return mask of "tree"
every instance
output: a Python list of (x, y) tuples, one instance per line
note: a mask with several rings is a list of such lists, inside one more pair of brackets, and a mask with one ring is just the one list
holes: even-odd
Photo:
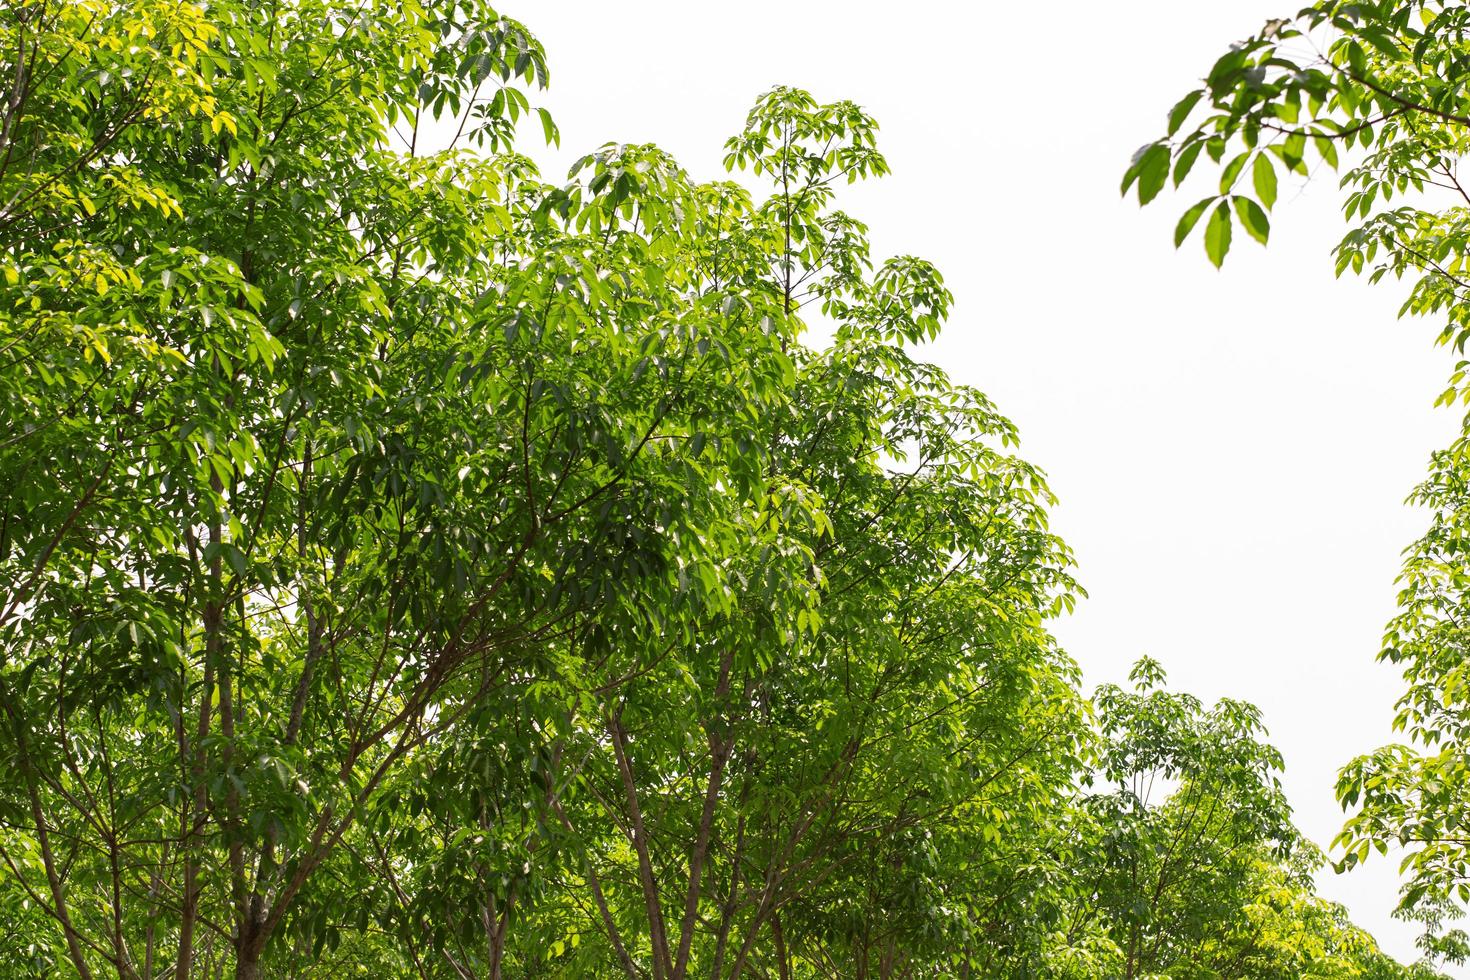
[(1090, 795), (1084, 802), (1097, 830), (1096, 855), (1078, 915), (1099, 917), (1120, 953), (1119, 974), (1125, 978), (1178, 974), (1199, 966), (1199, 950), (1237, 918), (1247, 903), (1253, 869), (1262, 856), (1282, 863), (1300, 846), (1279, 781), (1280, 755), (1263, 741), (1260, 714), (1253, 706), (1225, 699), (1208, 711), (1193, 696), (1165, 691), (1163, 669), (1146, 657), (1132, 669), (1133, 692), (1105, 684), (1095, 696), (1102, 742), (1097, 780), (1110, 789)]
[(1376, 980), (1430, 980), (1443, 976), (1424, 963), (1403, 966), (1380, 951), (1370, 936), (1349, 921), (1344, 908), (1312, 894), (1311, 877), (1324, 863), (1316, 849), (1305, 847), (1290, 862), (1283, 864), (1258, 856), (1249, 873), (1244, 903), (1226, 928), (1210, 938), (1199, 952), (1200, 976), (1244, 976), (1269, 980), (1372, 978)]
[[(76, 974), (191, 975), (226, 949), (236, 976), (253, 977), (336, 942), (344, 923), (329, 882), (351, 875), (345, 845), (364, 818), (385, 814), (395, 775), (472, 714), (513, 728), (515, 712), (489, 710), (537, 678), (555, 678), (596, 610), (622, 610), (644, 622), (676, 617), (687, 602), (674, 568), (722, 561), (697, 529), (768, 495), (746, 429), (789, 384), (788, 322), (761, 317), (732, 289), (690, 302), (689, 195), (676, 173), (632, 168), (611, 150), (586, 188), (548, 195), (522, 159), (502, 152), (527, 103), (515, 82), (545, 83), (542, 51), (521, 26), (481, 4), (229, 3), (198, 6), (29, 3), (6, 9), (6, 74), (19, 82), (6, 114), (5, 316), (4, 573), (4, 856), (12, 883), (58, 924)], [(442, 113), (494, 156), (419, 147), (420, 122)]]
[[(991, 446), (1014, 435), (985, 400), (906, 358), (900, 345), (934, 334), (949, 302), (937, 272), (910, 258), (870, 273), (860, 225), (827, 207), (833, 181), (886, 170), (861, 110), (780, 89), (762, 102), (731, 158), (779, 178), (780, 190), (760, 206), (734, 185), (696, 186), (655, 148), (609, 146), (582, 161), (580, 182), (549, 188), (507, 147), (527, 101), (515, 82), (545, 83), (542, 52), (521, 26), (478, 3), (85, 7), (36, 1), (6, 13), (7, 74), (18, 82), (6, 115), (6, 427), (5, 598), (3, 848), (10, 900), (53, 920), (65, 947), (36, 954), (81, 976), (299, 973), (328, 956), (387, 971), (524, 972), (559, 935), (633, 972), (682, 977), (693, 961), (742, 971), (777, 916), (864, 849), (972, 799), (962, 789), (1030, 772), (1038, 801), (1065, 783), (1078, 715), (1069, 667), (1039, 627), (1068, 591), (1066, 550), (1045, 530), (1040, 474)], [(798, 306), (814, 297), (845, 324), (840, 346), (823, 354), (800, 347)], [(705, 787), (686, 810), (647, 802), (679, 767)], [(602, 907), (593, 929), (564, 930), (568, 889)], [(954, 787), (951, 756), (979, 738), (992, 753)], [(458, 129), (450, 147), (430, 150), (425, 120), (443, 115)], [(902, 473), (879, 463), (913, 442), (921, 455)], [(747, 819), (789, 803), (790, 823)], [(825, 665), (840, 654), (850, 664), (840, 687)], [(334, 900), (344, 887), (365, 897), (350, 909)], [(921, 787), (934, 798), (918, 811), (906, 792)]]
[[(1336, 249), (1337, 272), (1366, 273), (1374, 283), (1389, 275), (1412, 282), (1403, 312), (1443, 318), (1439, 341), (1462, 353), (1470, 336), (1470, 312), (1463, 270), (1470, 233), (1470, 198), (1460, 178), (1459, 165), (1470, 141), (1470, 98), (1465, 91), (1463, 32), (1470, 14), (1463, 5), (1416, 0), (1349, 2), (1314, 3), (1292, 18), (1273, 20), (1217, 60), (1201, 88), (1189, 93), (1170, 113), (1167, 137), (1141, 148), (1123, 182), (1146, 204), (1171, 180), (1180, 185), (1204, 152), (1221, 167), (1219, 190), (1190, 208), (1177, 226), (1177, 244), (1206, 216), (1204, 247), (1216, 266), (1224, 260), (1236, 224), (1264, 243), (1281, 173), (1308, 175), (1310, 156), (1343, 173), (1344, 212), (1354, 225)], [(1396, 727), (1407, 732), (1412, 744), (1390, 746), (1350, 763), (1339, 778), (1338, 797), (1353, 811), (1340, 838), (1345, 869), (1396, 843), (1408, 848), (1400, 913), (1427, 922), (1427, 949), (1462, 961), (1469, 950), (1462, 933), (1447, 930), (1470, 897), (1466, 843), (1459, 829), (1470, 817), (1462, 787), (1467, 733), (1461, 714), (1459, 612), (1466, 566), (1458, 544), (1465, 440), (1433, 459), (1430, 480), (1410, 499), (1436, 509), (1431, 531), (1407, 551), (1399, 615), (1389, 626), (1380, 658), (1402, 665), (1410, 688), (1400, 701)], [(1438, 401), (1470, 404), (1463, 361)]]
[[(646, 623), (647, 609), (600, 610), (576, 667), (556, 682), (573, 697), (563, 709), (547, 703), (544, 734), (522, 748), (532, 771), (507, 772), (505, 745), (476, 741), (470, 753), (494, 757), (494, 779), (465, 781), (468, 759), (436, 761), (421, 777), (432, 788), (413, 794), (410, 811), (439, 817), (433, 840), (401, 819), (373, 854), (413, 854), (414, 879), (391, 887), (421, 901), (400, 923), (406, 945), (427, 933), (452, 950), (456, 969), (532, 971), (547, 948), (565, 970), (675, 976), (817, 969), (896, 961), (946, 955), (942, 932), (915, 939), (951, 899), (968, 901), (974, 885), (916, 904), (902, 940), (877, 919), (872, 893), (906, 874), (902, 844), (960, 825), (977, 860), (993, 849), (1003, 822), (1065, 806), (1084, 720), (1071, 665), (1040, 627), (1071, 595), (1067, 550), (1047, 531), (1043, 508), (1050, 498), (1038, 472), (1005, 452), (1015, 433), (982, 396), (909, 359), (902, 346), (935, 331), (950, 301), (935, 271), (919, 260), (901, 259), (871, 271), (861, 225), (828, 207), (833, 180), (883, 164), (871, 149), (873, 122), (849, 104), (818, 105), (804, 92), (779, 89), (762, 98), (732, 149), (778, 182), (772, 197), (759, 205), (732, 183), (696, 187), (693, 198), (708, 289), (738, 290), (768, 318), (790, 317), (802, 304), (820, 300), (840, 322), (837, 343), (823, 351), (791, 343), (793, 398), (758, 421), (769, 467), (767, 501), (700, 525), (699, 533), (727, 548), (728, 560), (678, 568), (679, 587), (692, 593), (689, 618)], [(503, 793), (511, 781), (535, 815), (507, 839), (482, 821), (485, 794)], [(474, 937), (480, 918), (497, 922), (487, 963)], [(728, 496), (714, 481), (700, 480), (703, 493)], [(489, 900), (480, 874), (502, 881)]]
[(1460, 680), (1465, 670), (1465, 635), (1461, 625), (1467, 604), (1465, 559), (1462, 548), (1470, 502), (1465, 439), (1458, 440), (1451, 449), (1434, 454), (1430, 476), (1410, 498), (1433, 513), (1430, 529), (1406, 550), (1397, 615), (1388, 625), (1381, 657), (1402, 666), (1409, 687), (1400, 700), (1395, 726), (1410, 733), (1417, 746), (1391, 745), (1354, 760), (1341, 772), (1337, 789), (1345, 804), (1358, 807), (1341, 834), (1347, 868), (1365, 860), (1373, 847), (1383, 852), (1391, 841), (1413, 848), (1402, 864), (1406, 877), (1400, 908), (1426, 925), (1425, 947), (1456, 963), (1470, 956), (1470, 942), (1456, 923), (1470, 893), (1470, 872), (1462, 827), (1470, 808), (1463, 748), (1468, 738)]
[(1062, 975), (1141, 977), (1164, 976), (1187, 980), (1320, 978), (1326, 980), (1373, 977), (1429, 980), (1440, 975), (1425, 964), (1405, 967), (1379, 951), (1370, 936), (1351, 924), (1344, 909), (1315, 895), (1311, 876), (1325, 863), (1321, 853), (1294, 829), (1279, 781), (1281, 757), (1267, 742), (1259, 711), (1251, 705), (1224, 698), (1208, 710), (1193, 696), (1166, 690), (1161, 665), (1145, 657), (1131, 671), (1132, 691), (1105, 684), (1095, 693), (1099, 740), (1091, 790), (1079, 800), (1078, 845), (1071, 866), (1077, 880), (1068, 893), (1065, 944), (1050, 955), (1064, 966)]

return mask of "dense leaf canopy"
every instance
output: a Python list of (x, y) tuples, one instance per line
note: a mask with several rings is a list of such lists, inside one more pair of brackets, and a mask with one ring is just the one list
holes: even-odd
[[(861, 107), (779, 87), (760, 97), (726, 152), (741, 181), (697, 182), (656, 146), (604, 145), (552, 184), (515, 148), (522, 122), (554, 141), (555, 122), (531, 100), (548, 79), (545, 54), (528, 29), (478, 0), (15, 0), (0, 23), (0, 571), (0, 977), (654, 977), (1410, 977), (1309, 888), (1316, 853), (1295, 834), (1255, 709), (1168, 692), (1154, 662), (1089, 700), (1046, 624), (1079, 598), (1069, 550), (1047, 527), (1050, 491), (989, 399), (916, 358), (948, 317), (952, 297), (937, 269), (918, 257), (871, 258), (863, 223), (836, 208), (841, 185), (889, 171)], [(1160, 149), (1144, 154), (1143, 183), (1154, 194)], [(803, 321), (820, 316), (831, 340), (814, 342)]]

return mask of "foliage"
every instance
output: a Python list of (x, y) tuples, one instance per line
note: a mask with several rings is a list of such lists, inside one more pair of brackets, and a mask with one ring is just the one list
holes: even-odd
[(1465, 636), (1461, 626), (1467, 602), (1465, 560), (1463, 551), (1470, 501), (1465, 439), (1434, 455), (1429, 478), (1410, 499), (1433, 512), (1429, 531), (1406, 550), (1398, 614), (1387, 627), (1382, 657), (1402, 666), (1409, 687), (1399, 701), (1396, 728), (1408, 731), (1416, 745), (1390, 745), (1353, 761), (1339, 775), (1339, 792), (1345, 804), (1358, 807), (1340, 837), (1347, 851), (1343, 862), (1348, 868), (1366, 859), (1372, 847), (1384, 852), (1391, 841), (1412, 847), (1402, 866), (1407, 877), (1401, 907), (1427, 926), (1426, 947), (1451, 960), (1462, 963), (1470, 952), (1470, 943), (1454, 922), (1470, 895), (1470, 871), (1460, 829), (1470, 810), (1462, 748), (1470, 737), (1464, 712)]
[[(1411, 281), (1403, 312), (1443, 318), (1439, 341), (1463, 354), (1470, 330), (1464, 266), (1470, 234), (1470, 197), (1459, 176), (1460, 162), (1470, 142), (1470, 97), (1465, 87), (1467, 7), (1433, 0), (1354, 2), (1322, 0), (1290, 18), (1274, 20), (1220, 57), (1203, 83), (1170, 112), (1167, 137), (1141, 148), (1123, 182), (1146, 204), (1168, 183), (1181, 184), (1203, 152), (1221, 166), (1219, 190), (1188, 210), (1179, 223), (1176, 244), (1208, 213), (1204, 244), (1212, 262), (1223, 262), (1235, 221), (1264, 243), (1281, 173), (1308, 176), (1316, 162), (1342, 171), (1343, 209), (1353, 226), (1336, 249), (1336, 272), (1366, 273), (1374, 283), (1389, 275)], [(1407, 847), (1400, 913), (1427, 924), (1426, 950), (1460, 962), (1470, 953), (1464, 936), (1453, 924), (1470, 899), (1469, 853), (1459, 830), (1467, 821), (1463, 673), (1460, 628), (1466, 571), (1462, 541), (1465, 442), (1434, 456), (1429, 480), (1410, 500), (1435, 512), (1431, 530), (1407, 551), (1398, 616), (1388, 627), (1381, 658), (1402, 666), (1409, 688), (1399, 703), (1396, 727), (1407, 732), (1413, 744), (1389, 746), (1354, 761), (1341, 772), (1337, 794), (1352, 813), (1337, 843), (1344, 849), (1340, 867), (1349, 868), (1393, 844)], [(1439, 401), (1470, 404), (1466, 362), (1459, 363)]]
[(1160, 664), (1145, 657), (1133, 667), (1133, 691), (1106, 684), (1094, 694), (1101, 743), (1089, 794), (1080, 801), (1086, 820), (1079, 828), (1086, 843), (1071, 860), (1082, 900), (1070, 906), (1065, 926), (1073, 948), (1092, 949), (1093, 962), (1071, 975), (1218, 980), (1231, 977), (1339, 980), (1363, 977), (1429, 980), (1440, 975), (1424, 963), (1406, 967), (1380, 952), (1371, 938), (1347, 920), (1345, 910), (1314, 895), (1311, 877), (1324, 863), (1320, 852), (1296, 832), (1279, 783), (1280, 755), (1268, 744), (1258, 711), (1250, 705), (1224, 698), (1208, 710), (1192, 695), (1167, 691)]
[[(204, 4), (19, 1), (0, 13), (0, 68), (10, 85), (0, 124), (0, 479), (0, 908), (4, 976), (155, 977), (791, 977), (1112, 976), (1131, 935), (1165, 948), (1226, 938), (1205, 928), (1225, 875), (1238, 895), (1271, 878), (1291, 836), (1253, 708), (1230, 704), (1207, 714), (1182, 695), (1104, 691), (1098, 725), (1046, 623), (1076, 601), (1069, 549), (1048, 530), (1045, 477), (1015, 454), (1016, 431), (986, 398), (913, 355), (946, 321), (952, 299), (937, 269), (911, 255), (874, 262), (862, 223), (834, 207), (839, 184), (886, 173), (875, 121), (857, 106), (778, 87), (758, 100), (726, 161), (764, 185), (695, 181), (657, 147), (609, 144), (580, 159), (565, 185), (546, 184), (514, 146), (519, 121), (558, 135), (524, 90), (547, 83), (544, 53), (524, 27), (477, 0), (224, 0)], [(1171, 834), (1214, 858), (1139, 919), (1119, 868), (1173, 874), (1146, 849)], [(1088, 772), (1124, 783), (1147, 765), (1183, 782), (1167, 802), (1083, 792)], [(1321, 927), (1310, 901), (1289, 901), (1235, 928), (1242, 935)], [(802, 311), (818, 309), (834, 328), (831, 344), (809, 343)]]
[[(1277, 777), (1282, 762), (1276, 751), (1260, 740), (1264, 728), (1253, 706), (1225, 699), (1207, 711), (1193, 696), (1165, 691), (1162, 667), (1146, 658), (1133, 667), (1134, 692), (1104, 685), (1095, 696), (1103, 744), (1096, 777), (1109, 791), (1092, 794), (1085, 802), (1098, 833), (1091, 891), (1094, 899), (1082, 914), (1100, 916), (1122, 956), (1120, 974), (1126, 978), (1167, 975), (1200, 966), (1199, 950), (1225, 925), (1235, 920), (1250, 901), (1254, 865), (1264, 856), (1286, 862), (1300, 846)], [(1153, 799), (1168, 789), (1162, 805)]]

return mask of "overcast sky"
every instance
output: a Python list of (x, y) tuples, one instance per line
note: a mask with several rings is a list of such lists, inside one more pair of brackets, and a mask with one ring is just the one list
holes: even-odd
[[(1076, 550), (1089, 599), (1054, 629), (1092, 684), (1124, 680), (1130, 663), (1145, 652), (1163, 661), (1173, 686), (1210, 700), (1227, 695), (1257, 702), (1287, 763), (1285, 782), (1302, 830), (1325, 846), (1342, 823), (1332, 790), (1337, 769), (1352, 756), (1391, 740), (1392, 703), (1402, 686), (1394, 670), (1374, 662), (1382, 627), (1392, 613), (1398, 557), (1426, 520), (1401, 503), (1424, 472), (1428, 452), (1451, 441), (1459, 416), (1431, 405), (1453, 361), (1432, 343), (1438, 324), (1395, 320), (1401, 291), (1333, 277), (1329, 250), (1344, 231), (1333, 175), (1281, 191), (1269, 252), (1240, 235), (1222, 273), (1209, 266), (1196, 238), (1175, 253), (1171, 232), (1179, 213), (1207, 190), (1165, 198), (1144, 212), (1118, 197), (1117, 183), (1135, 147), (1160, 135), (1166, 112), (1232, 42), (1300, 4), (1297, 0), (1061, 0), (1044, 5), (1018, 3), (645, 0), (506, 0), (505, 12), (524, 20), (548, 47), (553, 87), (540, 98), (561, 125), (563, 151), (535, 154), (557, 180), (571, 159), (607, 141), (657, 142), (701, 180), (722, 177), (722, 141), (738, 130), (753, 97), (776, 83), (805, 87), (820, 100), (854, 99), (878, 117), (893, 175), (850, 192), (839, 203), (871, 226), (875, 257), (914, 252), (937, 263), (958, 300), (946, 335), (924, 352), (958, 380), (984, 389), (1021, 428), (1023, 454), (1046, 470), (1062, 502), (1053, 524)], [(1347, 876), (1323, 875), (1322, 892), (1346, 904), (1389, 952), (1412, 959), (1414, 929), (1392, 920), (1396, 860), (1378, 859)]]

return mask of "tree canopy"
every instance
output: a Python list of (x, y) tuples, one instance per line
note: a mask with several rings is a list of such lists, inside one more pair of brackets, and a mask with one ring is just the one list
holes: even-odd
[[(1261, 719), (1251, 706), (1169, 692), (1154, 661), (1090, 699), (1047, 625), (1080, 597), (1070, 550), (1049, 528), (1045, 475), (1018, 455), (1016, 429), (985, 396), (917, 357), (947, 319), (953, 299), (939, 271), (919, 257), (873, 258), (863, 223), (837, 207), (842, 184), (887, 174), (874, 120), (859, 106), (780, 86), (761, 96), (725, 150), (734, 179), (699, 182), (656, 146), (608, 144), (582, 157), (562, 184), (544, 180), (517, 140), (559, 136), (534, 94), (548, 82), (546, 55), (528, 28), (478, 0), (16, 0), (0, 16), (0, 481), (0, 976), (147, 979), (167, 977), (780, 977), (1414, 977), (1310, 890), (1317, 853), (1293, 830)], [(832, 330), (817, 343), (804, 321), (818, 315)]]

